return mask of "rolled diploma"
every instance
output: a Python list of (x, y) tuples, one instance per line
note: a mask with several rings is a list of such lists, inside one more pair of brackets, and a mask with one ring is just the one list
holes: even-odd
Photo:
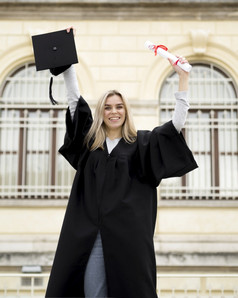
[[(169, 59), (171, 59), (174, 64), (178, 59), (179, 58), (175, 56), (167, 51), (162, 49), (163, 48), (158, 48), (156, 53), (163, 57)], [(178, 62), (177, 65), (184, 70), (184, 71), (189, 72), (191, 71), (192, 67), (189, 63), (183, 63)], [(145, 42), (145, 47), (149, 49), (150, 50), (154, 51), (155, 47), (156, 47), (152, 42), (148, 41)]]

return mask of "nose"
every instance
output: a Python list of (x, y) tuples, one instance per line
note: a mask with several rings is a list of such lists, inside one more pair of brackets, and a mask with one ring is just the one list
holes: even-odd
[(117, 110), (115, 106), (114, 108), (113, 106), (112, 111), (113, 114), (117, 112)]

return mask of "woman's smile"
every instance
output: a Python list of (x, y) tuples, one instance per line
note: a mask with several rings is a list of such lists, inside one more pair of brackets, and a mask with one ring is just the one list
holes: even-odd
[(109, 120), (114, 122), (120, 120), (120, 117), (113, 117), (109, 118)]

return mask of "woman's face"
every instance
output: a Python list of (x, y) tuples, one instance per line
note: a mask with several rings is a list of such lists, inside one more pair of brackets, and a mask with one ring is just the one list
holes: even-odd
[(123, 124), (124, 124), (126, 113), (124, 104), (120, 96), (116, 95), (112, 95), (107, 98), (105, 103), (104, 110), (103, 119), (106, 126), (107, 130), (121, 130)]

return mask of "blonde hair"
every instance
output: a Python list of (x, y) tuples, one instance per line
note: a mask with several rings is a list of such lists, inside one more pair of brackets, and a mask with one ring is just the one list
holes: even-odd
[(103, 120), (103, 116), (105, 107), (106, 100), (111, 96), (116, 95), (120, 97), (124, 105), (125, 111), (125, 120), (122, 126), (122, 137), (127, 143), (131, 143), (135, 142), (137, 134), (133, 121), (130, 110), (129, 104), (125, 98), (116, 90), (110, 90), (104, 94), (99, 100), (96, 107), (94, 116), (94, 120), (90, 129), (85, 138), (85, 141), (91, 152), (99, 148), (103, 149), (103, 145), (105, 141), (106, 137), (106, 127)]

